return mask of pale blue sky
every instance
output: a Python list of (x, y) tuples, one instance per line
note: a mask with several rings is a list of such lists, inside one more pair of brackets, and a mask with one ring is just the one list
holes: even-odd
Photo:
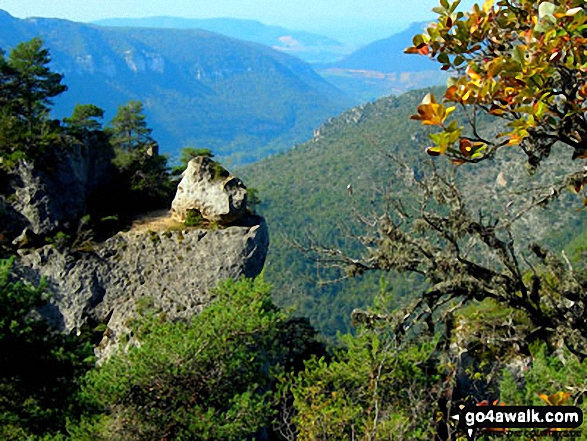
[[(400, 30), (412, 22), (432, 19), (436, 16), (430, 10), (438, 4), (439, 0), (185, 0), (4, 0), (0, 0), (0, 8), (19, 18), (34, 17), (45, 17), (62, 18), (78, 21), (90, 21), (103, 18), (120, 17), (173, 16), (192, 18), (228, 17), (255, 19), (268, 24), (273, 24), (300, 30), (314, 31), (337, 38), (344, 37), (345, 30), (359, 38), (368, 41), (375, 36), (382, 38)], [(469, 9), (475, 1), (463, 0), (460, 9)]]

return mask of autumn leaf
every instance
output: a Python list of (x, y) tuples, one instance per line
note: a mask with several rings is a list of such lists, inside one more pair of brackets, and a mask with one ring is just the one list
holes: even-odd
[(421, 120), (424, 125), (441, 125), (451, 113), (455, 110), (454, 106), (447, 108), (443, 105), (438, 103), (437, 102), (433, 94), (427, 94), (423, 100), (421, 105), (417, 107), (418, 115), (412, 115), (410, 119)]
[(551, 406), (560, 406), (564, 404), (572, 394), (568, 392), (559, 391), (549, 396), (545, 394), (538, 394), (539, 398), (543, 400), (547, 404)]
[(466, 157), (470, 156), (472, 148), (472, 144), (468, 139), (464, 138), (460, 140), (460, 146), (459, 146), (461, 154)]

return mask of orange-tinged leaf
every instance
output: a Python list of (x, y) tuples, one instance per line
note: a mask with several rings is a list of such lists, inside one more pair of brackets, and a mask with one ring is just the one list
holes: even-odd
[(538, 394), (539, 398), (543, 400), (547, 404), (553, 406), (559, 406), (564, 404), (572, 394), (569, 392), (560, 391), (548, 396), (545, 394)]
[(422, 55), (428, 55), (430, 52), (429, 46), (427, 45), (423, 45), (422, 47), (418, 49), (418, 53)]
[(431, 156), (435, 156), (433, 157), (439, 156), (444, 153), (441, 148), (437, 147), (429, 147), (426, 149), (426, 153)]
[(427, 94), (424, 98), (421, 105), (417, 107), (418, 115), (412, 115), (410, 119), (421, 120), (424, 125), (441, 125), (450, 113), (456, 109), (454, 107), (446, 108), (442, 104), (438, 104), (433, 94)]
[(519, 134), (516, 133), (516, 134), (511, 135), (509, 141), (508, 140), (508, 145), (515, 145), (520, 144), (523, 139), (523, 137)]
[(456, 99), (456, 92), (458, 91), (458, 87), (456, 85), (452, 85), (446, 90), (445, 94), (445, 98), (448, 100), (455, 101)]
[(565, 392), (563, 391), (559, 391), (549, 397), (549, 399), (552, 405), (557, 406), (564, 404), (568, 399), (571, 395), (571, 393), (567, 391)]
[(422, 104), (417, 107), (418, 115), (412, 115), (410, 119), (418, 120), (422, 120), (425, 124), (435, 119), (437, 114), (437, 110), (438, 104)]

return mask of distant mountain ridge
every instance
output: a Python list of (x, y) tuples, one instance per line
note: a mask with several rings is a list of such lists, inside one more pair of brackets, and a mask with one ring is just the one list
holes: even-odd
[(98, 20), (93, 23), (101, 26), (162, 28), (175, 29), (200, 29), (218, 33), (242, 40), (250, 41), (266, 45), (291, 55), (297, 56), (307, 62), (331, 62), (339, 59), (350, 52), (348, 48), (340, 42), (328, 37), (313, 33), (288, 29), (280, 26), (267, 25), (255, 20), (227, 18), (215, 18), (199, 19), (162, 16), (158, 17), (130, 18), (114, 18)]
[(405, 54), (403, 50), (412, 45), (413, 36), (422, 32), (428, 22), (412, 23), (408, 29), (384, 39), (375, 41), (357, 50), (340, 60), (332, 63), (315, 64), (316, 71), (330, 82), (361, 102), (369, 101), (390, 94), (399, 94), (409, 90), (443, 83), (448, 76), (445, 72), (441, 72), (437, 63), (424, 56)]
[(258, 44), (238, 40), (202, 30), (151, 29), (137, 28), (109, 28), (54, 19), (35, 18), (20, 20), (0, 10), (0, 48), (7, 50), (22, 41), (41, 35), (51, 52), (53, 69), (65, 75), (64, 82), (70, 90), (55, 100), (55, 115), (59, 117), (69, 116), (76, 103), (92, 103), (106, 110), (106, 121), (112, 117), (117, 107), (131, 99), (138, 99), (144, 102), (149, 123), (164, 152), (175, 154), (181, 146), (190, 145), (210, 148), (219, 156), (239, 162), (249, 162), (284, 149), (308, 137), (322, 121), (348, 107), (349, 102), (344, 94), (317, 75), (310, 66), (298, 59)]
[(419, 72), (433, 70), (437, 69), (435, 63), (427, 57), (407, 54), (403, 53), (405, 49), (412, 45), (412, 39), (414, 35), (421, 33), (428, 22), (420, 22), (418, 23), (413, 23), (408, 29), (384, 39), (375, 41), (355, 51), (346, 57), (336, 62), (328, 64), (322, 67), (369, 70), (386, 73)]

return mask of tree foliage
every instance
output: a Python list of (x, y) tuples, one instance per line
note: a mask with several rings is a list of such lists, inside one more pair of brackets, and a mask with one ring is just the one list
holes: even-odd
[(96, 120), (102, 119), (104, 115), (104, 110), (92, 104), (77, 104), (74, 109), (72, 116), (68, 118), (64, 118), (64, 122), (70, 130), (77, 132), (84, 131), (98, 131), (102, 129), (102, 124)]
[(220, 439), (228, 440), (249, 439), (268, 430), (273, 411), (270, 402), (275, 375), (282, 369), (291, 370), (300, 365), (300, 359), (320, 351), (320, 345), (314, 341), (314, 332), (304, 321), (290, 320), (270, 302), (269, 287), (260, 279), (225, 283), (217, 290), (214, 302), (188, 322), (169, 322), (157, 314), (147, 317), (137, 325), (136, 332), (140, 345), (111, 358), (88, 376), (86, 392), (106, 410), (106, 416), (93, 425), (76, 429), (77, 436), (108, 440), (181, 439), (199, 440)]
[(130, 101), (124, 105), (119, 106), (117, 113), (110, 123), (111, 142), (116, 149), (123, 152), (131, 152), (145, 149), (153, 146), (154, 141), (151, 135), (152, 130), (147, 125), (143, 105), (140, 101)]
[[(516, 224), (536, 209), (553, 203), (570, 183), (574, 192), (582, 190), (585, 174), (566, 161), (565, 179), (541, 185), (505, 189), (511, 201), (502, 205), (496, 195), (484, 200), (484, 191), (473, 186), (475, 169), (434, 163), (426, 170), (417, 170), (393, 152), (388, 153), (396, 165), (385, 198), (386, 212), (358, 216), (368, 232), (354, 237), (364, 246), (364, 253), (350, 255), (335, 247), (322, 248), (314, 243), (305, 249), (315, 260), (342, 266), (350, 278), (374, 271), (409, 273), (423, 276), (428, 286), (413, 295), (411, 303), (396, 311), (384, 314), (357, 310), (353, 313), (354, 320), (372, 327), (382, 325), (409, 348), (417, 336), (439, 333), (459, 351), (454, 368), (445, 373), (455, 387), (446, 389), (446, 408), (438, 416), (439, 427), (435, 432), (436, 439), (454, 439), (446, 430), (459, 401), (483, 402), (500, 387), (485, 380), (485, 388), (464, 386), (496, 375), (502, 361), (520, 363), (520, 358), (532, 356), (536, 345), (546, 343), (545, 357), (553, 359), (557, 352), (572, 353), (572, 364), (579, 369), (587, 355), (587, 282), (584, 261), (571, 262), (565, 253), (552, 252), (534, 240), (525, 243)], [(410, 52), (430, 55), (457, 76), (449, 82), (443, 103), (428, 93), (412, 118), (436, 130), (429, 136), (434, 145), (426, 150), (432, 156), (446, 155), (457, 165), (478, 162), (511, 152), (501, 151), (503, 147), (519, 145), (527, 157), (532, 172), (547, 159), (557, 142), (573, 149), (572, 158), (584, 158), (585, 105), (582, 93), (585, 77), (585, 12), (582, 2), (566, 1), (536, 3), (528, 1), (486, 1), (482, 7), (474, 6), (470, 14), (455, 12), (459, 2), (440, 1), (438, 22), (430, 26), (425, 34), (416, 36)], [(488, 299), (514, 316), (501, 317), (483, 346), (499, 345), (498, 353), (479, 349), (477, 339), (467, 338), (464, 328), (478, 332), (459, 316), (465, 308), (479, 308)], [(556, 389), (540, 393), (550, 401), (561, 403), (565, 388), (574, 388), (577, 380), (568, 376), (567, 381), (549, 385)], [(500, 133), (480, 129), (481, 118), (497, 120)], [(398, 183), (410, 188), (416, 197), (406, 198)], [(573, 399), (582, 400), (582, 390), (574, 389)], [(563, 379), (560, 366), (551, 373)], [(437, 349), (449, 354), (452, 348), (445, 346)], [(519, 207), (518, 198), (526, 199)], [(523, 381), (523, 372), (516, 380)]]
[(166, 157), (159, 154), (157, 142), (150, 136), (152, 131), (147, 125), (142, 103), (138, 101), (131, 101), (126, 104), (119, 106), (118, 111), (110, 123), (107, 132), (116, 155), (113, 162), (120, 172), (120, 180), (116, 184), (130, 193), (124, 196), (123, 205), (132, 212), (163, 207), (169, 202), (172, 190), (170, 183)]
[(35, 436), (64, 433), (67, 419), (76, 420), (83, 405), (79, 401), (79, 378), (93, 366), (92, 347), (75, 336), (59, 333), (38, 316), (37, 310), (47, 304), (47, 297), (44, 286), (36, 287), (29, 286), (15, 278), (11, 271), (12, 261), (0, 261), (0, 438), (9, 440), (31, 439)]
[[(517, 145), (527, 154), (529, 165), (535, 167), (550, 154), (553, 145), (558, 141), (573, 149), (572, 159), (585, 157), (587, 153), (587, 125), (585, 114), (587, 103), (587, 39), (585, 32), (587, 14), (582, 0), (564, 0), (535, 2), (527, 0), (486, 0), (482, 7), (475, 5), (470, 13), (456, 12), (459, 1), (451, 2), (444, 0), (434, 9), (439, 15), (438, 20), (429, 26), (425, 33), (414, 37), (413, 44), (406, 52), (428, 55), (442, 65), (442, 70), (452, 70), (456, 75), (451, 79), (444, 95), (444, 101), (466, 108), (468, 121), (473, 129), (473, 134), (465, 134), (464, 127), (447, 119), (453, 107), (447, 107), (430, 96), (423, 101), (414, 117), (425, 124), (438, 126), (440, 131), (431, 136), (434, 145), (427, 152), (432, 155), (446, 154), (458, 163), (475, 162), (492, 157), (501, 147)], [(495, 139), (487, 139), (474, 129), (479, 111), (506, 121), (508, 129)]]
[[(303, 371), (284, 376), (281, 383), (280, 396), (280, 412), (274, 422), (283, 437), (288, 440), (310, 441), (319, 439), (336, 440), (358, 439), (362, 440), (393, 439), (429, 440), (434, 428), (433, 416), (441, 385), (439, 373), (428, 370), (428, 363), (435, 351), (435, 339), (427, 339), (415, 344), (408, 349), (398, 347), (394, 335), (385, 327), (361, 327), (357, 331), (357, 336), (347, 335), (342, 338), (342, 347), (337, 350), (331, 360), (315, 357), (306, 363)], [(433, 391), (434, 386), (440, 387)]]
[(17, 83), (13, 90), (17, 92), (11, 99), (13, 110), (31, 125), (42, 118), (46, 118), (53, 98), (65, 91), (67, 87), (61, 84), (62, 75), (52, 71), (48, 66), (51, 60), (48, 49), (43, 47), (43, 41), (39, 38), (33, 38), (32, 40), (18, 44), (10, 53), (7, 64), (16, 73)]
[[(456, 119), (448, 123), (448, 117), (456, 109), (437, 102), (433, 95), (427, 95), (412, 118), (441, 129), (429, 136), (435, 145), (426, 151), (434, 157), (445, 153), (458, 164), (492, 158), (500, 148), (509, 145), (519, 145), (528, 157), (528, 164), (534, 168), (549, 155), (556, 141), (573, 148), (573, 159), (583, 157), (587, 125), (585, 117), (585, 70), (587, 41), (584, 36), (587, 14), (579, 1), (540, 2), (520, 1), (485, 1), (482, 7), (475, 5), (470, 13), (455, 12), (459, 2), (444, 1), (434, 10), (441, 16), (424, 34), (416, 35), (408, 52), (428, 55), (456, 74), (445, 93), (445, 101), (459, 105), (465, 113), (471, 135), (466, 135)], [(425, 274), (432, 286), (421, 301), (428, 308), (436, 309), (448, 299), (480, 299), (490, 297), (510, 306), (525, 311), (537, 327), (535, 337), (549, 340), (562, 337), (571, 349), (587, 355), (587, 335), (580, 324), (585, 320), (584, 271), (575, 269), (564, 255), (562, 260), (535, 243), (530, 245), (529, 255), (515, 248), (511, 226), (525, 211), (510, 219), (476, 219), (454, 179), (447, 179), (434, 172), (432, 178), (418, 183), (423, 187), (422, 204), (407, 230), (390, 218), (381, 223), (381, 241), (375, 258), (383, 268), (396, 267)], [(585, 170), (570, 173), (562, 183), (551, 183), (547, 193), (534, 196), (532, 206), (543, 206), (559, 196), (565, 185), (571, 184), (573, 191), (580, 191), (585, 181)], [(481, 135), (477, 124), (479, 112), (506, 121), (509, 130), (492, 138)], [(468, 240), (469, 245), (475, 243), (485, 251), (475, 253), (463, 249)], [(404, 218), (407, 213), (398, 208), (395, 214)], [(483, 255), (493, 255), (493, 259), (483, 259)]]
[(23, 158), (35, 159), (43, 154), (45, 148), (53, 141), (60, 125), (49, 119), (49, 110), (53, 98), (65, 91), (67, 87), (61, 83), (63, 76), (53, 71), (48, 67), (51, 60), (48, 49), (43, 47), (43, 41), (37, 37), (29, 41), (20, 43), (10, 51), (8, 58), (0, 50), (0, 154), (8, 166)]

